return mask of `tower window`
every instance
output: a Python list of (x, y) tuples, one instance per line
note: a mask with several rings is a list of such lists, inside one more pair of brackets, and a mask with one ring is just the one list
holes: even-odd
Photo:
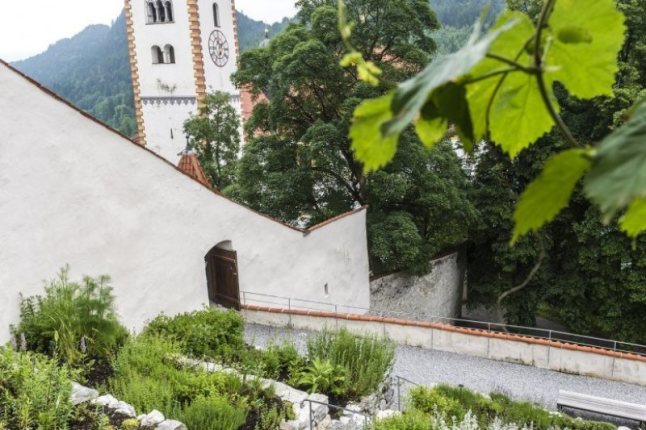
[(157, 11), (155, 5), (150, 1), (148, 1), (146, 5), (147, 11), (147, 23), (151, 24), (152, 23), (156, 23), (157, 21)]
[(166, 13), (167, 21), (169, 22), (173, 22), (173, 15), (172, 2), (170, 1), (166, 1), (165, 4)]
[(160, 64), (164, 63), (164, 54), (160, 47), (158, 46), (153, 46), (151, 49), (153, 64)]
[(214, 21), (215, 27), (220, 27), (219, 12), (219, 7), (217, 3), (214, 3), (213, 5), (213, 9)]
[(166, 22), (166, 13), (165, 8), (161, 0), (157, 0), (156, 5), (158, 11), (159, 21), (159, 22), (163, 23)]
[(174, 22), (174, 16), (172, 0), (146, 0), (147, 24), (168, 23)]
[(171, 45), (166, 45), (164, 48), (164, 62), (168, 64), (175, 64), (175, 56), (174, 47)]

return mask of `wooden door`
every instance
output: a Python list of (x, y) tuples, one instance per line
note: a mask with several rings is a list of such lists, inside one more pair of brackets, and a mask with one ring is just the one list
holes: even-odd
[(206, 270), (208, 286), (208, 292), (210, 301), (221, 305), (225, 307), (240, 310), (240, 299), (237, 264), (237, 253), (234, 251), (230, 251), (218, 248), (214, 248), (206, 255)]

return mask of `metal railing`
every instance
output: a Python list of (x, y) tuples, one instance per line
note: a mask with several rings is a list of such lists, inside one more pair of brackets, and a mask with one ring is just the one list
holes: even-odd
[(403, 411), (402, 396), (401, 387), (406, 384), (411, 385), (415, 387), (421, 385), (404, 377), (399, 376), (395, 376), (396, 384), (397, 405), (400, 412)]
[(282, 308), (290, 310), (300, 310), (321, 311), (333, 313), (337, 316), (354, 313), (389, 318), (394, 318), (418, 321), (440, 323), (461, 327), (478, 329), (498, 333), (507, 333), (592, 347), (602, 348), (618, 352), (631, 353), (646, 356), (646, 345), (639, 344), (555, 330), (465, 319), (416, 314), (407, 312), (387, 310), (373, 310), (366, 308), (331, 303), (305, 299), (299, 299), (268, 294), (243, 291), (241, 295), (241, 301), (243, 305), (257, 305)]

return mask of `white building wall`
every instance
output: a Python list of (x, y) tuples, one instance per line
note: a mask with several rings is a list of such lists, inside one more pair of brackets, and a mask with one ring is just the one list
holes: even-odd
[(143, 99), (143, 115), (146, 126), (147, 147), (175, 165), (179, 163), (180, 153), (186, 148), (186, 139), (183, 129), (183, 124), (186, 119), (197, 112), (197, 103), (195, 97), (190, 97), (182, 100), (175, 99), (171, 100), (165, 99)]
[[(144, 0), (131, 0), (138, 70), (142, 97), (195, 96), (196, 89), (193, 68), (193, 58), (191, 50), (191, 38), (189, 24), (188, 8), (185, 0), (173, 0), (174, 18), (174, 23), (147, 24), (146, 4)], [(153, 60), (151, 48), (156, 45), (162, 48), (167, 44), (171, 44), (175, 49), (176, 64), (153, 64)], [(160, 88), (159, 81), (164, 84), (175, 88), (172, 94)]]
[(369, 304), (368, 260), (364, 211), (360, 211), (306, 234), (278, 223), (217, 195), (179, 172), (173, 166), (47, 94), (4, 65), (0, 64), (0, 128), (4, 131), (0, 144), (0, 244), (0, 342), (7, 341), (9, 324), (17, 322), (20, 293), (26, 296), (43, 293), (43, 280), (52, 279), (63, 265), (71, 264), (71, 276), (110, 274), (120, 316), (129, 329), (140, 329), (145, 322), (161, 312), (172, 314), (199, 308), (208, 302), (204, 257), (211, 247), (228, 239), (238, 253), (240, 289), (245, 291), (316, 300), (367, 308)]

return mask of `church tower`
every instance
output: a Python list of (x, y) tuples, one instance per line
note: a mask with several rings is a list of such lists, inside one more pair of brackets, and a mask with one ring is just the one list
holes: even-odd
[(178, 162), (186, 143), (182, 124), (204, 104), (207, 93), (218, 91), (230, 93), (233, 106), (241, 113), (240, 93), (231, 82), (230, 77), (236, 71), (239, 51), (238, 44), (236, 14), (234, 0), (125, 0), (125, 10), (139, 142), (174, 164)]

